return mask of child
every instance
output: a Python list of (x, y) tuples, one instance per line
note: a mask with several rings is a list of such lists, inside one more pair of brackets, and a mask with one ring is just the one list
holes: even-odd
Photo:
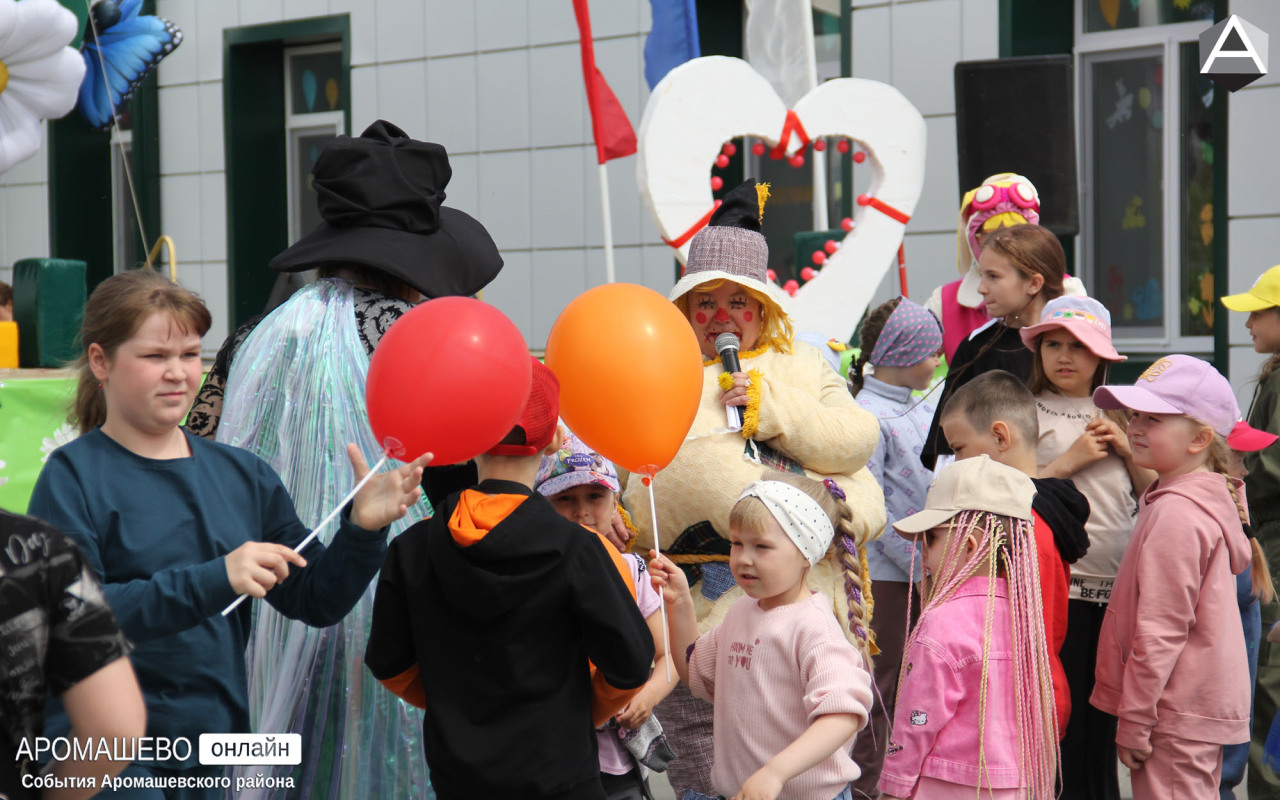
[[(0, 675), (0, 796), (15, 800), (70, 800), (94, 796), (96, 788), (33, 788), (31, 781), (39, 775), (32, 748), (43, 731), (47, 691), (53, 690), (67, 710), (72, 722), (72, 735), (82, 741), (129, 739), (145, 735), (145, 705), (127, 655), (129, 647), (115, 620), (98, 583), (77, 547), (46, 522), (0, 511), (0, 605), (0, 652), (4, 653), (4, 670)], [(110, 760), (106, 754), (92, 753), (54, 761), (47, 774), (57, 780), (92, 776), (95, 781), (118, 774), (127, 764)]]
[[(665, 748), (665, 738), (659, 740), (661, 727), (652, 715), (653, 708), (673, 690), (676, 681), (667, 679), (669, 667), (665, 650), (659, 597), (649, 578), (644, 560), (639, 555), (623, 553), (636, 593), (636, 603), (648, 626), (655, 648), (656, 669), (641, 691), (613, 718), (614, 724), (597, 732), (601, 778), (608, 800), (638, 800), (649, 796), (648, 780), (633, 754), (641, 743), (635, 741), (635, 734), (644, 735), (641, 758), (647, 763), (650, 747)], [(617, 545), (610, 536), (617, 513), (617, 499), (620, 489), (617, 474), (611, 462), (593, 451), (570, 432), (555, 454), (543, 456), (533, 487), (548, 499), (560, 515), (605, 536), (611, 544)], [(657, 761), (645, 765), (666, 768), (660, 756)], [(647, 730), (640, 729), (651, 721)]]
[(13, 321), (13, 288), (7, 283), (0, 280), (0, 321)]
[(1034, 484), (1020, 471), (979, 456), (944, 467), (929, 492), (925, 509), (895, 524), (900, 534), (925, 536), (926, 600), (918, 625), (909, 638), (894, 727), (880, 783), (883, 798), (959, 798), (976, 796), (1004, 800), (1053, 797), (1057, 756), (1052, 692), (1044, 678), (1049, 664), (1031, 521)]
[(1031, 376), (1031, 359), (1016, 329), (1038, 322), (1045, 303), (1064, 294), (1065, 256), (1057, 237), (1047, 229), (1033, 223), (996, 229), (984, 242), (978, 260), (980, 280), (977, 290), (992, 321), (974, 331), (958, 346), (950, 363), (946, 385), (921, 458), (926, 467), (933, 469), (938, 455), (951, 454), (940, 428), (942, 409), (951, 395), (968, 381), (992, 369), (1004, 369), (1025, 380)]
[[(200, 341), (210, 324), (210, 314), (200, 298), (147, 269), (113, 275), (98, 286), (85, 307), (80, 339), (85, 344), (72, 420), (85, 434), (51, 454), (34, 487), (29, 513), (52, 523), (74, 540), (104, 585), (106, 596), (126, 636), (137, 645), (131, 656), (147, 705), (147, 736), (198, 739), (200, 733), (248, 732), (249, 720), (244, 657), (251, 605), (245, 604), (226, 617), (219, 613), (241, 594), (265, 599), (285, 614), (319, 627), (334, 624), (350, 610), (378, 569), (386, 546), (385, 528), (416, 502), (423, 458), (372, 479), (344, 513), (331, 547), (312, 542), (301, 554), (292, 550), (307, 534), (276, 474), (260, 459), (247, 452), (189, 435), (180, 427), (201, 378)], [(222, 768), (200, 766), (195, 752), (186, 761), (136, 762), (125, 774), (136, 777), (191, 778), (222, 775)], [(67, 718), (60, 710), (50, 715), (50, 729), (66, 732)], [(348, 450), (358, 479), (368, 471), (357, 449)], [(220, 788), (188, 793), (183, 797), (221, 797)]]
[(1132, 771), (1134, 798), (1214, 797), (1218, 792), (1223, 745), (1247, 741), (1250, 695), (1245, 646), (1237, 605), (1234, 576), (1249, 566), (1252, 553), (1241, 524), (1243, 511), (1236, 492), (1241, 482), (1226, 476), (1230, 449), (1250, 449), (1261, 444), (1248, 426), (1237, 427), (1238, 413), (1231, 385), (1208, 363), (1186, 355), (1171, 355), (1154, 362), (1133, 386), (1097, 388), (1093, 400), (1100, 409), (1131, 409), (1128, 435), (1137, 465), (1155, 470), (1159, 479), (1144, 492), (1132, 537), (1122, 560), (1100, 636), (1092, 704), (1119, 717), (1116, 739), (1118, 756)]
[(1070, 718), (1062, 744), (1063, 798), (1119, 798), (1119, 789), (1114, 746), (1116, 720), (1087, 703), (1093, 687), (1098, 636), (1118, 567), (1130, 536), (1137, 511), (1137, 497), (1155, 478), (1155, 474), (1136, 465), (1124, 431), (1125, 417), (1103, 415), (1091, 402), (1092, 391), (1105, 382), (1108, 364), (1125, 360), (1111, 345), (1110, 313), (1098, 301), (1087, 297), (1063, 297), (1047, 302), (1039, 324), (1020, 329), (1022, 340), (1033, 354), (1033, 374), (1027, 388), (1034, 393), (1040, 431), (1036, 451), (1040, 477), (1070, 479), (1089, 501), (1088, 553), (1071, 566), (1066, 636), (1061, 655), (1075, 713)]
[[(919, 456), (934, 412), (932, 405), (911, 393), (928, 389), (940, 359), (943, 334), (937, 319), (926, 309), (904, 297), (888, 301), (871, 312), (861, 329), (859, 357), (850, 374), (850, 384), (860, 405), (879, 419), (880, 441), (867, 467), (884, 491), (888, 525), (921, 510), (934, 473), (922, 466)], [(870, 622), (880, 651), (875, 660), (875, 679), (883, 707), (871, 715), (870, 732), (856, 739), (854, 757), (863, 772), (854, 786), (855, 796), (875, 796), (889, 725), (893, 717), (898, 678), (912, 600), (912, 584), (922, 579), (920, 561), (914, 542), (906, 541), (887, 526), (882, 536), (866, 546), (869, 571), (875, 590), (875, 612)], [(863, 376), (863, 367), (870, 362), (875, 368), (874, 375)]]
[(1034, 530), (1046, 633), (1048, 637), (1058, 734), (1061, 739), (1071, 712), (1070, 690), (1060, 656), (1067, 629), (1069, 566), (1087, 553), (1089, 544), (1084, 525), (1089, 515), (1089, 503), (1068, 479), (1039, 478), (1035, 444), (1040, 436), (1034, 397), (1018, 377), (1002, 370), (993, 370), (976, 377), (954, 394), (940, 416), (945, 437), (958, 460), (984, 454), (1031, 477), (1036, 488), (1033, 510)]
[[(1280, 355), (1280, 265), (1266, 271), (1247, 292), (1222, 297), (1221, 301), (1228, 309), (1248, 314), (1246, 322), (1256, 352), (1269, 356), (1259, 373), (1248, 415), (1248, 425), (1275, 434), (1280, 432)], [(1280, 448), (1270, 447), (1244, 455), (1249, 513), (1258, 545), (1266, 552), (1268, 564), (1280, 564)], [(1261, 746), (1267, 739), (1269, 727), (1280, 709), (1280, 646), (1268, 640), (1259, 645), (1254, 702), (1253, 743)], [(1257, 797), (1272, 794), (1277, 790), (1277, 778), (1272, 770), (1264, 767), (1261, 759), (1254, 755), (1249, 762), (1249, 792)], [(1269, 602), (1261, 606), (1261, 630), (1268, 631), (1280, 620), (1280, 604)]]
[(721, 624), (699, 638), (695, 611), (684, 572), (663, 555), (650, 563), (654, 586), (662, 589), (666, 600), (672, 651), (687, 656), (674, 659), (681, 678), (695, 695), (714, 704), (714, 758), (711, 779), (718, 792), (744, 800), (837, 800), (853, 798), (848, 785), (860, 772), (850, 755), (851, 738), (865, 725), (872, 700), (868, 653), (849, 642), (833, 612), (833, 600), (806, 587), (809, 568), (825, 557), (839, 528), (842, 547), (853, 547), (848, 525), (853, 513), (821, 483), (790, 473), (771, 473), (747, 487), (730, 513), (731, 571), (744, 596), (735, 601)]
[(542, 456), (557, 453), (564, 439), (558, 424), (558, 383), (550, 370), (534, 358), (532, 387), (519, 423), (501, 443), (477, 458), (479, 486), (449, 496), (431, 519), (416, 524), (392, 542), (379, 579), (365, 660), (374, 676), (395, 693), (424, 709), (424, 748), (436, 796), (442, 800), (483, 797), (604, 799), (594, 730), (628, 705), (649, 679), (654, 645), (626, 579), (616, 573), (610, 545), (557, 514), (550, 502), (532, 489)]

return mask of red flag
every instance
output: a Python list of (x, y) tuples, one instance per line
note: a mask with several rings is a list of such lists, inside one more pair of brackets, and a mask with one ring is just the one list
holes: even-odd
[(636, 153), (637, 142), (633, 127), (619, 101), (596, 66), (588, 5), (588, 0), (572, 0), (579, 30), (586, 93), (592, 119), (593, 134), (597, 149), (598, 163), (602, 164), (611, 159), (623, 157)]

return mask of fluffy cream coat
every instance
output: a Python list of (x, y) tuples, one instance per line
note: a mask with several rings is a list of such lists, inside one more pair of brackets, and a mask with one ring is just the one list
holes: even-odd
[[(879, 439), (878, 421), (855, 402), (845, 383), (814, 347), (797, 341), (791, 355), (772, 351), (742, 353), (741, 369), (751, 376), (750, 401), (744, 430), (805, 467), (808, 475), (818, 480), (831, 477), (844, 490), (854, 515), (853, 530), (860, 545), (879, 536), (887, 520), (882, 490), (865, 467)], [(728, 430), (725, 409), (719, 402), (721, 365), (706, 365), (699, 409), (685, 443), (671, 463), (655, 477), (658, 534), (662, 547), (667, 548), (687, 527), (707, 519), (722, 536), (728, 536), (730, 510), (747, 484), (761, 477), (763, 467), (745, 456), (744, 432)], [(645, 554), (654, 544), (654, 527), (648, 491), (639, 480), (628, 480), (623, 499), (639, 532), (635, 550)], [(833, 598), (838, 619), (846, 620), (847, 608), (842, 567), (831, 555), (811, 570), (809, 586)], [(712, 604), (694, 590), (701, 626), (705, 631), (719, 622), (742, 590), (736, 587)]]

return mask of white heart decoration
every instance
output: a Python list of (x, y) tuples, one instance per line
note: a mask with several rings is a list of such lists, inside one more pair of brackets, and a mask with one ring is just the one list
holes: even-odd
[[(815, 278), (801, 287), (793, 298), (777, 292), (797, 329), (847, 342), (882, 279), (896, 259), (906, 224), (874, 206), (880, 205), (910, 217), (923, 189), (927, 129), (921, 114), (897, 89), (876, 81), (848, 78), (827, 81), (800, 99), (793, 112), (808, 137), (840, 136), (852, 139), (866, 152), (874, 174), (868, 193), (879, 203), (857, 208), (855, 226)], [(789, 112), (768, 81), (741, 59), (712, 56), (692, 60), (670, 71), (653, 90), (638, 131), (638, 184), (662, 237), (670, 242), (686, 236), (714, 207), (707, 173), (725, 141), (744, 135), (756, 136), (776, 146), (783, 138)], [(791, 155), (803, 145), (799, 137), (788, 135), (784, 153)], [(688, 252), (687, 238), (674, 251), (683, 264)]]

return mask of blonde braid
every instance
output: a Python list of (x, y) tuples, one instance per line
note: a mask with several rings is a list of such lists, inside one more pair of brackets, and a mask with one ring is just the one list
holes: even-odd
[[(828, 516), (836, 532), (826, 558), (842, 569), (848, 609), (846, 637), (861, 654), (868, 669), (871, 669), (871, 657), (879, 652), (870, 627), (872, 605), (871, 584), (865, 556), (865, 541), (860, 541), (853, 525), (853, 511), (845, 500), (843, 491), (830, 479), (820, 482), (807, 476), (788, 472), (767, 471), (761, 479), (785, 483), (801, 490), (814, 499)], [(747, 498), (735, 505), (730, 518), (731, 525), (746, 522), (749, 516), (757, 513), (768, 514), (761, 503), (757, 509)]]
[(1215, 432), (1213, 441), (1209, 449), (1209, 468), (1223, 476), (1232, 499), (1237, 509), (1242, 528), (1248, 536), (1251, 547), (1251, 586), (1253, 595), (1266, 605), (1276, 600), (1276, 591), (1266, 557), (1259, 543), (1252, 534), (1249, 514), (1237, 491), (1236, 483), (1232, 478), (1232, 468), (1238, 456), (1230, 447), (1225, 438)]

